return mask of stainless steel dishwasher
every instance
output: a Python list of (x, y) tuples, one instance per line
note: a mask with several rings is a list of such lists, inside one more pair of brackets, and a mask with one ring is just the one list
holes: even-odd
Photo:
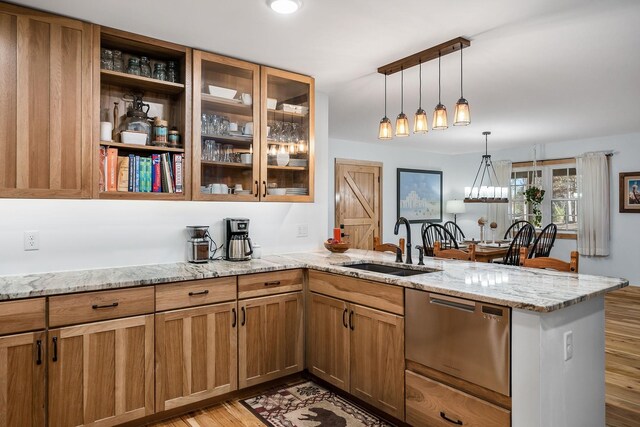
[(508, 396), (510, 395), (510, 309), (506, 307), (411, 289), (407, 289), (405, 295), (405, 334), (407, 359)]

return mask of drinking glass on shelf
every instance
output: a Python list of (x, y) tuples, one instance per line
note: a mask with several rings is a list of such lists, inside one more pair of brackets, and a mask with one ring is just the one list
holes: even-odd
[(102, 48), (101, 51), (101, 68), (105, 70), (113, 70), (114, 63), (113, 62), (113, 51), (109, 49)]
[(209, 117), (206, 113), (202, 113), (201, 118), (201, 134), (203, 134), (204, 135), (210, 133), (208, 132), (209, 124)]
[(220, 130), (219, 134), (222, 135), (229, 135), (230, 127), (230, 121), (228, 117), (225, 116), (221, 118), (220, 125)]
[(219, 162), (222, 161), (222, 148), (220, 143), (216, 143), (214, 144), (213, 153), (213, 161)]

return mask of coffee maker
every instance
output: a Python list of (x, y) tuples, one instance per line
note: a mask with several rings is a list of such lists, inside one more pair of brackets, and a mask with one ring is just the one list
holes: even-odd
[(208, 230), (209, 226), (187, 226), (187, 229), (189, 237), (187, 251), (188, 261), (194, 263), (205, 263), (209, 261), (210, 257), (210, 247), (212, 240)]
[(251, 241), (248, 235), (249, 219), (243, 218), (224, 218), (224, 230), (225, 234), (224, 238), (225, 244), (225, 259), (231, 261), (243, 261), (250, 260), (253, 252)]

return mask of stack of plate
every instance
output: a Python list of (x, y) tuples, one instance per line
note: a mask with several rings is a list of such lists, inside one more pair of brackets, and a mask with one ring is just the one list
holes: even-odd
[(286, 195), (308, 195), (308, 188), (286, 188)]
[(306, 167), (308, 164), (308, 159), (290, 159), (288, 165), (288, 166), (297, 167)]

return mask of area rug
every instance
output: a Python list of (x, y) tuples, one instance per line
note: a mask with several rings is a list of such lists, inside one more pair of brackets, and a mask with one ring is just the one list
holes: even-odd
[(281, 427), (387, 427), (392, 425), (358, 407), (332, 392), (325, 389), (311, 381), (307, 381), (299, 384), (272, 390), (261, 395), (240, 401), (240, 402), (268, 426)]

